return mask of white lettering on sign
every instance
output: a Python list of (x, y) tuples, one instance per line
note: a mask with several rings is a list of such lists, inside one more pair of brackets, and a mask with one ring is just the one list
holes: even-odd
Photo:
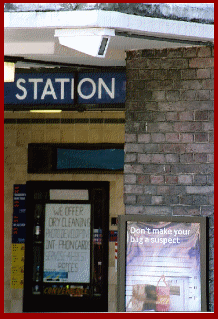
[(102, 97), (102, 87), (104, 87), (104, 88), (108, 94), (111, 98), (112, 99), (116, 98), (115, 97), (115, 78), (112, 78), (112, 83), (111, 87), (112, 85), (111, 92), (109, 89), (106, 85), (102, 78), (99, 78), (98, 83), (98, 98), (101, 99)]
[[(45, 95), (52, 95), (54, 99), (57, 99), (57, 97), (54, 90), (54, 87), (53, 87), (51, 79), (47, 79), (46, 84), (43, 91), (41, 98), (43, 100), (45, 97)], [(50, 90), (47, 89), (51, 88), (50, 89)]]
[(63, 101), (64, 97), (64, 86), (65, 82), (70, 82), (70, 79), (64, 78), (59, 78), (54, 80), (56, 81), (54, 82), (60, 82), (61, 84), (61, 98)]
[[(74, 78), (56, 78), (52, 83), (52, 79), (50, 78), (43, 80), (43, 78), (29, 78), (27, 82), (32, 83), (32, 90), (27, 90), (26, 84), (26, 80), (20, 77), (16, 82), (16, 86), (19, 91), (15, 96), (19, 100), (24, 100), (29, 97), (28, 94), (33, 95), (30, 97), (36, 100), (44, 100), (47, 96), (51, 96), (55, 100), (59, 99), (64, 100), (66, 96), (66, 90), (69, 90), (69, 85), (66, 89), (66, 83), (70, 83), (70, 97), (72, 101), (74, 98)], [(97, 82), (90, 78), (84, 78), (79, 81), (77, 88), (78, 95), (83, 99), (88, 100), (92, 98), (97, 92), (97, 98), (102, 100), (102, 93), (105, 91), (108, 96), (112, 99), (115, 99), (115, 78), (111, 78), (111, 85), (108, 86), (102, 78), (99, 78)], [(91, 83), (91, 92), (89, 88), (89, 93), (86, 93), (84, 89), (86, 83), (90, 85)], [(54, 84), (59, 83), (58, 87)], [(41, 90), (38, 89), (40, 85)], [(38, 93), (41, 92), (41, 94)]]
[[(78, 85), (78, 93), (80, 96), (81, 97), (84, 99), (89, 99), (93, 97), (96, 91), (96, 85), (94, 81), (92, 79), (88, 78), (85, 78), (81, 80)], [(87, 82), (91, 83), (92, 87), (92, 92), (88, 95), (84, 95), (81, 90), (82, 84), (84, 83)]]
[(30, 79), (28, 80), (31, 84), (32, 81), (34, 84), (34, 94), (33, 98), (36, 100), (38, 98), (37, 91), (37, 84), (44, 81), (42, 80), (44, 79)]
[(16, 99), (23, 100), (27, 97), (27, 91), (25, 87), (21, 86), (21, 83), (25, 83), (27, 82), (23, 79), (21, 78), (17, 80), (16, 84), (19, 90), (20, 89), (22, 92), (23, 90), (23, 95), (16, 94), (15, 96), (18, 98)]

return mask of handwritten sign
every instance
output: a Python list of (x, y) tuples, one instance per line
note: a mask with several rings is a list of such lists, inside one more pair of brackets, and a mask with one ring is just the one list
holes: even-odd
[(90, 281), (90, 219), (91, 209), (90, 204), (46, 204), (45, 213), (44, 247), (44, 267), (43, 282), (64, 282), (87, 283)]

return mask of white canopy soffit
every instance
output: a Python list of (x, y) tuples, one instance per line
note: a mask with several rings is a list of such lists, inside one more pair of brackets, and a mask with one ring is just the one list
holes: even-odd
[[(87, 11), (70, 11), (48, 12), (5, 12), (4, 17), (4, 56), (18, 57), (31, 60), (38, 60), (52, 63), (105, 66), (125, 66), (125, 52), (130, 50), (174, 48), (184, 46), (189, 46), (214, 43), (214, 26), (210, 24), (206, 24), (138, 16), (118, 12), (94, 10)], [(15, 67), (22, 67), (27, 66), (25, 62), (17, 62)]]

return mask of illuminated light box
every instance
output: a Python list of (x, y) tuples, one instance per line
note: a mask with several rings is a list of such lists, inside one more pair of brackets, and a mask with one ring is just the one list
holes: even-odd
[(135, 215), (126, 215), (124, 216), (119, 216), (118, 224), (119, 228), (118, 235), (118, 311), (125, 312), (202, 312), (207, 311), (206, 290), (206, 219), (201, 217), (171, 217), (173, 218)]

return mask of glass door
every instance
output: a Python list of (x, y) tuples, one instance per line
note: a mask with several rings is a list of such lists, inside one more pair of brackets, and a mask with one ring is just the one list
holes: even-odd
[(25, 252), (24, 297), (24, 312), (107, 312), (108, 306), (108, 259), (109, 183), (105, 182), (27, 182), (27, 235)]

